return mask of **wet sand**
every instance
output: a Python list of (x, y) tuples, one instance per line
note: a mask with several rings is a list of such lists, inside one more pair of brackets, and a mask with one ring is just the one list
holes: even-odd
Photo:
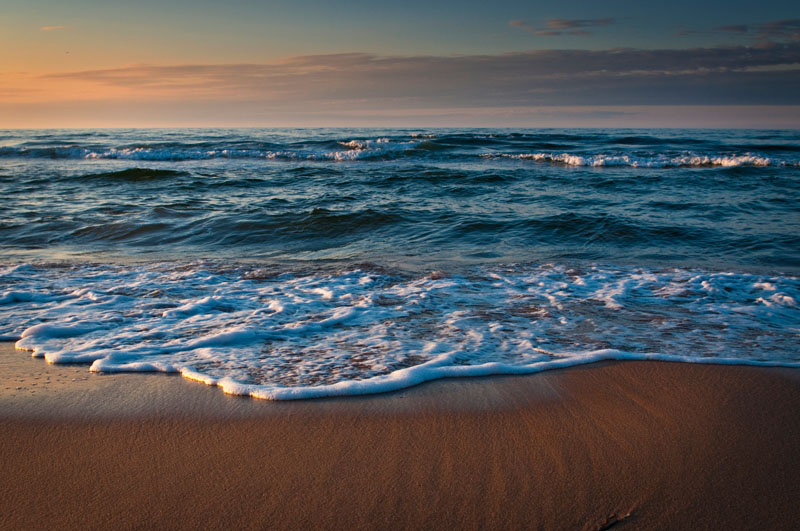
[(199, 528), (270, 529), (326, 528), (339, 529), (451, 528), (476, 529), (797, 529), (800, 512), (800, 370), (649, 362), (604, 363), (525, 376), (438, 381), (388, 395), (280, 403), (226, 396), (218, 390), (171, 375), (96, 375), (85, 366), (51, 366), (3, 343), (0, 353), (0, 529), (194, 529)]

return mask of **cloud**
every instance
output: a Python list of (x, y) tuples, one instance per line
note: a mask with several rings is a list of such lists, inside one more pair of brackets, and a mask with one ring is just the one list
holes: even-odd
[(741, 24), (718, 26), (708, 30), (683, 29), (674, 34), (680, 36), (705, 35), (735, 35), (746, 36), (760, 48), (771, 47), (775, 42), (800, 41), (800, 19), (785, 19), (755, 24)]
[(557, 18), (547, 20), (547, 27), (555, 29), (563, 29), (582, 28), (600, 26), (607, 26), (614, 23), (614, 18), (588, 19), (564, 19)]
[(36, 82), (56, 95), (61, 83), (73, 86), (72, 92), (133, 101), (186, 101), (207, 102), (247, 101), (271, 109), (366, 109), (444, 107), (474, 107), (564, 105), (706, 105), (800, 104), (800, 41), (762, 48), (744, 47), (677, 49), (542, 50), (491, 55), (431, 56), (381, 56), (359, 53), (295, 57), (265, 64), (146, 66), (64, 73), (40, 77)]
[(588, 19), (564, 19), (556, 18), (547, 20), (545, 27), (537, 27), (530, 24), (523, 20), (513, 20), (508, 22), (509, 26), (519, 28), (540, 37), (551, 37), (560, 36), (566, 34), (577, 36), (588, 36), (592, 33), (582, 28), (605, 26), (613, 24), (614, 18)]
[(749, 26), (741, 24), (743, 25), (733, 25), (721, 26), (714, 28), (715, 31), (733, 33), (745, 33), (749, 31)]
[(757, 27), (756, 41), (758, 46), (762, 48), (769, 48), (774, 46), (776, 42), (789, 41), (800, 42), (800, 19), (786, 19), (784, 20), (773, 21), (762, 24)]
[(559, 35), (561, 32), (546, 31), (535, 27), (529, 24), (523, 20), (512, 20), (507, 24), (511, 27), (519, 28), (525, 31), (536, 35), (545, 36), (550, 36), (545, 34)]
[(769, 37), (794, 37), (800, 29), (800, 19), (786, 19), (784, 20), (780, 20), (768, 22), (758, 25), (757, 27), (760, 34)]
[(44, 26), (40, 27), (40, 31), (54, 31), (63, 30), (68, 28), (67, 26), (59, 25), (50, 25), (48, 26)]

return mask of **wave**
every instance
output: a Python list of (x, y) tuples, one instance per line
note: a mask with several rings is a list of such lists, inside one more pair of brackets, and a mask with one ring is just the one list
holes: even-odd
[(175, 178), (190, 175), (186, 172), (173, 170), (142, 168), (131, 168), (123, 170), (117, 171), (83, 175), (79, 179), (94, 180), (125, 181), (130, 182), (149, 181), (154, 180)]
[[(734, 167), (800, 167), (800, 160), (784, 160), (756, 153), (732, 154), (705, 154), (687, 153), (678, 155), (668, 154), (635, 155), (620, 153), (590, 153), (586, 154), (547, 152), (517, 153), (463, 151), (463, 146), (451, 146), (444, 143), (425, 140), (414, 142), (393, 143), (373, 141), (352, 140), (338, 143), (341, 149), (324, 151), (318, 150), (198, 149), (113, 148), (100, 151), (84, 148), (0, 148), (0, 157), (16, 157), (93, 160), (168, 161), (172, 162), (200, 160), (229, 159), (255, 159), (294, 162), (306, 161), (310, 162), (385, 161), (407, 158), (450, 158), (456, 160), (469, 160), (477, 158), (506, 158), (539, 162), (571, 167), (691, 168)], [(544, 149), (560, 147), (553, 144), (536, 146)]]
[(63, 235), (64, 226), (61, 231), (61, 240), (101, 243), (123, 242), (143, 246), (157, 246), (182, 242), (202, 245), (221, 246), (261, 246), (281, 244), (292, 247), (308, 245), (309, 241), (319, 241), (318, 245), (336, 246), (339, 239), (354, 240), (366, 233), (372, 237), (383, 229), (398, 226), (406, 220), (401, 212), (370, 210), (339, 212), (318, 208), (305, 212), (287, 212), (270, 215), (254, 215), (238, 214), (210, 215), (202, 210), (177, 209), (160, 206), (140, 214), (138, 218), (113, 221), (105, 220), (101, 222), (82, 225)]
[(481, 158), (529, 160), (563, 166), (657, 168), (800, 166), (800, 161), (786, 159), (799, 149), (793, 136), (779, 136), (762, 145), (737, 138), (727, 142), (724, 135), (712, 135), (707, 139), (665, 132), (663, 136), (653, 135), (651, 131), (597, 131), (587, 130), (564, 132), (543, 130), (522, 132), (477, 130), (467, 131), (443, 130), (432, 133), (387, 130), (374, 132), (374, 136), (348, 135), (346, 131), (337, 130), (322, 134), (287, 134), (240, 131), (226, 135), (200, 135), (196, 137), (185, 133), (164, 132), (150, 140), (132, 132), (120, 133), (118, 137), (103, 135), (54, 134), (33, 138), (22, 136), (23, 142), (0, 147), (0, 158), (64, 159), (73, 160), (119, 160), (165, 162), (233, 159), (296, 162), (378, 162), (403, 159), (473, 161)]
[(436, 150), (427, 139), (400, 141), (391, 141), (387, 138), (379, 138), (375, 140), (362, 140), (306, 142), (300, 145), (268, 143), (264, 144), (250, 143), (250, 147), (239, 147), (239, 142), (232, 145), (210, 145), (184, 144), (156, 145), (138, 145), (103, 148), (72, 145), (64, 146), (30, 147), (26, 146), (0, 147), (0, 158), (31, 158), (91, 160), (182, 161), (224, 159), (256, 159), (297, 161), (301, 160), (338, 161), (363, 160), (393, 158), (428, 150)]
[(567, 213), (559, 215), (525, 221), (526, 229), (536, 234), (545, 233), (547, 242), (552, 239), (548, 236), (555, 235), (560, 241), (575, 240), (587, 243), (648, 244), (673, 241), (690, 242), (700, 241), (718, 236), (715, 232), (701, 229), (697, 227), (665, 224), (644, 223), (631, 219), (624, 219), (609, 215), (594, 216)]
[(612, 246), (618, 249), (626, 248), (644, 250), (658, 245), (662, 251), (674, 251), (676, 242), (688, 246), (714, 245), (719, 239), (726, 237), (718, 231), (687, 225), (647, 222), (608, 215), (594, 215), (571, 213), (561, 214), (521, 220), (487, 216), (475, 217), (460, 216), (447, 222), (447, 228), (433, 236), (444, 241), (470, 242), (476, 244), (488, 244), (499, 239), (527, 245), (565, 249), (575, 247), (586, 250), (597, 247)]
[(730, 154), (708, 155), (693, 154), (640, 156), (612, 154), (588, 154), (584, 155), (565, 153), (524, 153), (520, 154), (486, 154), (485, 157), (500, 157), (534, 161), (556, 165), (579, 167), (620, 167), (643, 168), (701, 168), (724, 167), (756, 167), (783, 166), (800, 167), (800, 162), (794, 161), (780, 161), (767, 157), (748, 153), (739, 155)]
[(111, 242), (128, 241), (134, 241), (142, 244), (161, 245), (169, 241), (164, 237), (174, 229), (171, 225), (163, 223), (143, 223), (127, 222), (104, 223), (99, 225), (91, 225), (82, 227), (73, 231), (70, 236), (79, 240), (92, 241), (107, 241)]
[(117, 266), (84, 264), (0, 266), (0, 337), (18, 339), (17, 346), (53, 363), (85, 363), (98, 372), (141, 371), (178, 372), (191, 379), (222, 387), (225, 392), (274, 399), (286, 399), (384, 392), (443, 377), (527, 373), (607, 359), (652, 359), (694, 362), (800, 366), (796, 345), (796, 326), (800, 319), (800, 277), (679, 269), (618, 268), (607, 266), (508, 265), (476, 268), (462, 275), (445, 273), (407, 274), (384, 268), (348, 268), (301, 273), (270, 266), (245, 266), (216, 262), (177, 262)]
[(794, 144), (743, 144), (734, 146), (733, 147), (740, 150), (745, 151), (772, 152), (779, 153), (783, 152), (794, 153), (800, 152), (800, 145)]

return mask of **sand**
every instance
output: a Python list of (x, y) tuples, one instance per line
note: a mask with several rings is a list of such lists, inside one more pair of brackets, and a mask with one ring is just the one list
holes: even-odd
[(0, 346), (0, 529), (215, 529), (402, 529), (796, 529), (800, 520), (800, 376), (799, 370), (648, 362), (604, 363), (525, 376), (437, 381), (390, 395), (279, 403), (226, 396), (217, 389), (169, 375), (94, 375), (84, 366), (52, 366), (5, 345)]

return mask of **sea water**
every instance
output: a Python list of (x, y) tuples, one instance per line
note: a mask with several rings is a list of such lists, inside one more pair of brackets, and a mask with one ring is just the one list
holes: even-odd
[(414, 130), (362, 129), (264, 130), (0, 130), (0, 192), (6, 200), (0, 216), (0, 337), (53, 363), (85, 363), (91, 371), (165, 371), (222, 387), (227, 392), (277, 400), (388, 391), (443, 377), (525, 373), (605, 359), (644, 359), (800, 366), (800, 131), (619, 130)]

